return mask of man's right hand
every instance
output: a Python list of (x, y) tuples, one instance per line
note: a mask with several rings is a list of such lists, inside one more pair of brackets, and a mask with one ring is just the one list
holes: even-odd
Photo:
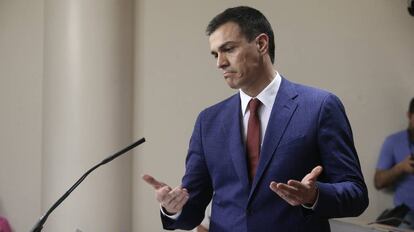
[(181, 211), (183, 207), (189, 198), (189, 194), (187, 189), (178, 186), (173, 189), (169, 186), (162, 182), (160, 182), (153, 177), (146, 174), (142, 176), (143, 180), (154, 188), (156, 197), (157, 200), (166, 211), (167, 214), (173, 215)]

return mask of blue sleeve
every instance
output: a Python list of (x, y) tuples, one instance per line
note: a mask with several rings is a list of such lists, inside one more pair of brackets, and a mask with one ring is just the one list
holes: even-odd
[(333, 95), (328, 95), (322, 105), (319, 120), (319, 133), (318, 137), (320, 150), (325, 177), (322, 182), (318, 182), (319, 192), (320, 193), (318, 203), (314, 212), (325, 218), (359, 216), (367, 207), (369, 202), (367, 188), (365, 184), (356, 150), (354, 146), (352, 131), (343, 106), (339, 99)]
[(161, 217), (164, 229), (169, 230), (179, 229), (190, 230), (194, 228), (200, 224), (204, 217), (205, 210), (212, 197), (213, 190), (212, 188), (211, 179), (207, 167), (205, 159), (202, 138), (202, 112), (197, 119), (190, 141), (189, 149), (186, 160), (186, 171), (182, 181), (182, 186), (188, 190), (190, 197), (186, 204), (185, 204), (179, 217), (175, 220), (169, 218), (161, 214)]
[(382, 146), (377, 164), (376, 168), (379, 170), (385, 170), (389, 169), (395, 165), (395, 160), (393, 154), (393, 143), (390, 137), (388, 137), (384, 142)]

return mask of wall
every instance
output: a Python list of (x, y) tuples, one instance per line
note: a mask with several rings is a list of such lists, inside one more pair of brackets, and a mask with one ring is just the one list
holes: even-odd
[[(406, 127), (405, 111), (414, 91), (413, 73), (414, 69), (414, 18), (408, 15), (405, 0), (329, 1), (325, 0), (303, 1), (244, 1), (243, 4), (254, 6), (263, 11), (273, 25), (276, 36), (276, 68), (290, 80), (327, 89), (337, 94), (343, 101), (353, 128), (357, 148), (370, 194), (371, 204), (360, 219), (369, 221), (376, 217), (379, 211), (392, 204), (390, 196), (374, 189), (372, 179), (378, 152), (385, 135)], [(230, 95), (234, 92), (226, 86), (215, 66), (214, 59), (210, 56), (207, 38), (204, 32), (205, 26), (212, 17), (227, 7), (239, 5), (239, 1), (181, 1), (137, 0), (135, 6), (135, 56), (134, 137), (146, 136), (147, 141), (135, 154), (133, 180), (133, 231), (160, 231), (158, 208), (151, 189), (141, 181), (141, 173), (149, 173), (172, 185), (178, 185), (184, 170), (185, 154), (195, 118), (200, 110)], [(41, 214), (41, 161), (43, 53), (44, 4), (42, 0), (0, 0), (0, 199), (0, 213), (8, 218), (16, 231), (27, 231)]]
[(0, 0), (0, 137), (0, 214), (8, 218), (13, 227), (14, 231), (28, 231), (40, 215), (41, 211), (41, 137), (42, 103), (43, 39), (43, 0), (26, 1)]

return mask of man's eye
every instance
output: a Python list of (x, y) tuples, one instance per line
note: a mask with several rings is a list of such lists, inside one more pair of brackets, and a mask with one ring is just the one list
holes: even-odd
[(227, 47), (222, 50), (225, 52), (230, 52), (234, 50), (234, 47)]

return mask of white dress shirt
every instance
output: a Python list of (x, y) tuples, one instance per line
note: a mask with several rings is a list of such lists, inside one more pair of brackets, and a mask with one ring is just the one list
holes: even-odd
[[(260, 141), (262, 146), (263, 140), (272, 109), (273, 105), (274, 105), (275, 99), (279, 89), (281, 81), (281, 77), (278, 72), (275, 71), (275, 77), (269, 85), (264, 89), (255, 97), (262, 103), (259, 107), (258, 112), (260, 120)], [(240, 89), (241, 108), (242, 112), (243, 120), (243, 134), (244, 142), (246, 142), (247, 132), (247, 128), (250, 112), (247, 107), (249, 102), (252, 98)]]

